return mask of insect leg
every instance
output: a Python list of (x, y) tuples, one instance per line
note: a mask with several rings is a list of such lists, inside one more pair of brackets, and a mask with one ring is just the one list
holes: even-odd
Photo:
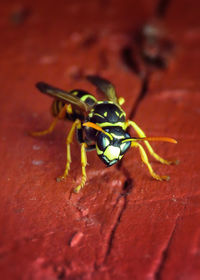
[[(161, 157), (156, 153), (155, 153), (153, 149), (149, 143), (148, 141), (144, 141), (145, 144), (149, 152), (155, 159), (164, 164), (170, 165), (171, 164), (176, 164), (177, 162), (177, 160), (166, 160)], [(133, 128), (139, 136), (139, 137), (143, 137), (142, 138), (146, 137), (146, 136), (142, 129), (134, 122), (130, 120), (129, 119), (126, 123), (126, 130), (128, 126), (132, 126)]]
[(79, 129), (81, 129), (81, 122), (78, 118), (73, 124), (71, 128), (69, 133), (68, 134), (66, 141), (66, 152), (67, 150), (66, 155), (67, 159), (64, 173), (62, 176), (58, 177), (59, 180), (62, 180), (66, 178), (69, 172), (70, 168), (71, 160), (71, 156), (70, 145), (72, 142), (74, 134), (76, 128)]
[(57, 122), (59, 120), (64, 118), (66, 114), (66, 112), (71, 111), (71, 105), (69, 104), (70, 105), (65, 104), (65, 105), (61, 110), (57, 116), (55, 117), (53, 121), (50, 125), (48, 129), (42, 131), (36, 132), (31, 132), (29, 133), (33, 136), (41, 136), (51, 133), (54, 129)]
[(86, 149), (87, 145), (86, 143), (82, 143), (81, 146), (81, 159), (82, 171), (82, 175), (81, 182), (74, 190), (74, 192), (78, 193), (80, 190), (80, 189), (84, 187), (86, 180), (87, 176), (86, 175), (86, 170), (85, 170), (87, 163)]
[(76, 136), (77, 140), (79, 143), (80, 144), (84, 142), (83, 135), (83, 131), (82, 127), (78, 128), (77, 128), (76, 132)]
[(145, 163), (148, 168), (149, 171), (152, 177), (156, 179), (161, 181), (165, 180), (167, 181), (171, 178), (168, 176), (161, 176), (157, 174), (154, 172), (152, 167), (148, 160), (147, 154), (146, 153), (144, 149), (141, 144), (140, 144), (136, 142), (132, 142), (131, 145), (131, 147), (134, 147), (139, 148), (140, 153), (142, 161)]

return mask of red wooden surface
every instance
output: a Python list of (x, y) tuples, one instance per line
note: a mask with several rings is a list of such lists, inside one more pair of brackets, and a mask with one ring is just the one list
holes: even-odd
[[(0, 126), (1, 138), (0, 153), (1, 160), (0, 211), (0, 269), (1, 279), (193, 279), (200, 279), (200, 253), (199, 168), (200, 164), (199, 149), (200, 132), (199, 127), (200, 100), (199, 91), (200, 22), (198, 1), (169, 1), (166, 12), (162, 19), (169, 31), (169, 36), (175, 44), (167, 70), (154, 70), (149, 77), (148, 86), (145, 96), (141, 94), (142, 82), (141, 77), (127, 66), (121, 55), (122, 49), (127, 45), (134, 50), (131, 55), (140, 65), (141, 69), (146, 69), (139, 55), (138, 49), (131, 37), (135, 30), (155, 15), (158, 1), (63, 1), (44, 1), (12, 1), (1, 3), (0, 86), (1, 121)], [(27, 135), (27, 131), (46, 128), (51, 120), (49, 109), (51, 100), (36, 91), (34, 87), (35, 82), (43, 80), (65, 89), (80, 88), (95, 92), (94, 88), (84, 80), (83, 75), (96, 73), (112, 81), (116, 86), (119, 95), (127, 99), (123, 107), (145, 131), (149, 135), (163, 135), (175, 137), (179, 141), (178, 145), (157, 143), (153, 144), (157, 152), (166, 157), (180, 159), (181, 164), (177, 166), (164, 166), (152, 160), (154, 169), (159, 173), (170, 175), (170, 182), (159, 182), (152, 180), (140, 159), (137, 151), (132, 150), (127, 153), (121, 167), (105, 168), (94, 152), (88, 153), (87, 184), (79, 194), (71, 194), (71, 190), (78, 184), (81, 175), (79, 145), (75, 142), (72, 146), (72, 167), (67, 182), (57, 183), (54, 179), (63, 172), (65, 161), (65, 138), (71, 123), (60, 123), (52, 134), (41, 138), (33, 138)]]

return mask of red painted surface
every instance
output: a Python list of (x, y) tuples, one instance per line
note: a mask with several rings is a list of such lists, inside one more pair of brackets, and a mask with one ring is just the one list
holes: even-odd
[(60, 122), (52, 134), (41, 138), (28, 137), (27, 131), (45, 129), (52, 119), (49, 113), (50, 98), (38, 93), (34, 86), (35, 82), (42, 80), (65, 89), (82, 88), (95, 93), (95, 89), (82, 78), (86, 74), (96, 73), (112, 81), (116, 86), (118, 95), (127, 98), (124, 107), (128, 116), (132, 112), (142, 87), (141, 77), (129, 69), (121, 57), (121, 51), (125, 45), (133, 49), (132, 56), (146, 72), (146, 66), (140, 57), (136, 43), (129, 35), (154, 16), (158, 1), (61, 1), (57, 2), (43, 0), (27, 3), (27, 1), (12, 1), (1, 3), (0, 83), (1, 87), (0, 100), (1, 107), (0, 138), (1, 175), (0, 194), (0, 269), (1, 279), (154, 279), (190, 279), (195, 280), (200, 278), (200, 214), (199, 140), (200, 134), (199, 125), (200, 103), (199, 86), (200, 24), (198, 12), (200, 7), (198, 1), (171, 1), (162, 20), (169, 31), (168, 38), (175, 43), (169, 62), (169, 67), (163, 71), (150, 68), (149, 84), (146, 94), (135, 110), (134, 120), (150, 135), (172, 136), (180, 141), (178, 145), (157, 143), (153, 144), (157, 152), (167, 158), (179, 158), (182, 164), (176, 166), (164, 166), (152, 160), (154, 169), (160, 174), (170, 175), (170, 182), (157, 182), (150, 177), (147, 170), (142, 164), (137, 151), (129, 151), (119, 170), (116, 166), (106, 169), (93, 152), (88, 153), (87, 184), (79, 194), (71, 194), (72, 189), (79, 183), (81, 171), (79, 146), (75, 141), (72, 147), (72, 166), (66, 182), (58, 183), (54, 179), (63, 172), (65, 161), (65, 138), (71, 123)]

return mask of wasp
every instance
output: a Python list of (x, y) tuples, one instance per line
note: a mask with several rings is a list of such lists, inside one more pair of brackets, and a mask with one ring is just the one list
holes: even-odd
[[(36, 85), (39, 91), (54, 98), (52, 105), (52, 112), (54, 119), (47, 130), (36, 132), (30, 132), (34, 136), (41, 136), (52, 132), (58, 120), (69, 120), (73, 122), (70, 130), (66, 138), (66, 164), (64, 172), (62, 176), (58, 177), (59, 180), (64, 180), (69, 173), (71, 161), (71, 153), (70, 146), (73, 140), (74, 135), (76, 132), (76, 137), (81, 147), (81, 157), (82, 175), (80, 184), (73, 190), (77, 193), (84, 187), (86, 180), (87, 151), (95, 150), (98, 156), (107, 167), (112, 166), (121, 160), (130, 147), (136, 148), (139, 150), (142, 161), (147, 167), (151, 176), (155, 179), (162, 181), (169, 180), (169, 176), (161, 176), (155, 173), (149, 161), (146, 153), (139, 141), (143, 141), (147, 149), (152, 156), (161, 163), (169, 165), (178, 162), (174, 160), (166, 160), (159, 156), (153, 149), (148, 141), (163, 141), (173, 143), (178, 143), (175, 139), (168, 137), (147, 137), (143, 131), (134, 121), (126, 120), (126, 114), (121, 107), (125, 100), (121, 97), (117, 98), (115, 87), (107, 80), (98, 76), (86, 76), (87, 80), (97, 87), (98, 90), (105, 94), (106, 100), (98, 101), (93, 95), (86, 91), (78, 89), (72, 90), (68, 92), (62, 90), (43, 82), (38, 82)], [(138, 137), (131, 137), (128, 131), (129, 126), (134, 129)]]

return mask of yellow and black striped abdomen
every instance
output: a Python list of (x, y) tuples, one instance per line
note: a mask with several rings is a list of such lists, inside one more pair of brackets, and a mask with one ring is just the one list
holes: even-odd
[[(77, 119), (84, 120), (85, 117), (84, 116), (81, 111), (76, 108), (75, 109), (72, 105), (71, 107), (72, 110), (70, 110), (66, 111), (66, 114), (65, 119), (72, 121), (75, 121)], [(55, 99), (52, 104), (52, 112), (53, 116), (57, 117), (59, 113), (66, 103), (62, 101)]]
[[(69, 93), (77, 97), (82, 101), (88, 105), (91, 106), (95, 105), (97, 101), (96, 98), (87, 92), (82, 90), (74, 90)], [(84, 120), (84, 116), (82, 112), (76, 107), (72, 105), (71, 106), (72, 111), (70, 113), (70, 109), (67, 113), (66, 111), (66, 119), (73, 121), (77, 119)], [(60, 101), (62, 100), (55, 99), (52, 104), (52, 112), (53, 116), (57, 116), (62, 109), (66, 103), (67, 102)]]
[(65, 104), (65, 103), (59, 100), (55, 99), (52, 104), (51, 110), (53, 115), (54, 116), (56, 117), (64, 106)]

